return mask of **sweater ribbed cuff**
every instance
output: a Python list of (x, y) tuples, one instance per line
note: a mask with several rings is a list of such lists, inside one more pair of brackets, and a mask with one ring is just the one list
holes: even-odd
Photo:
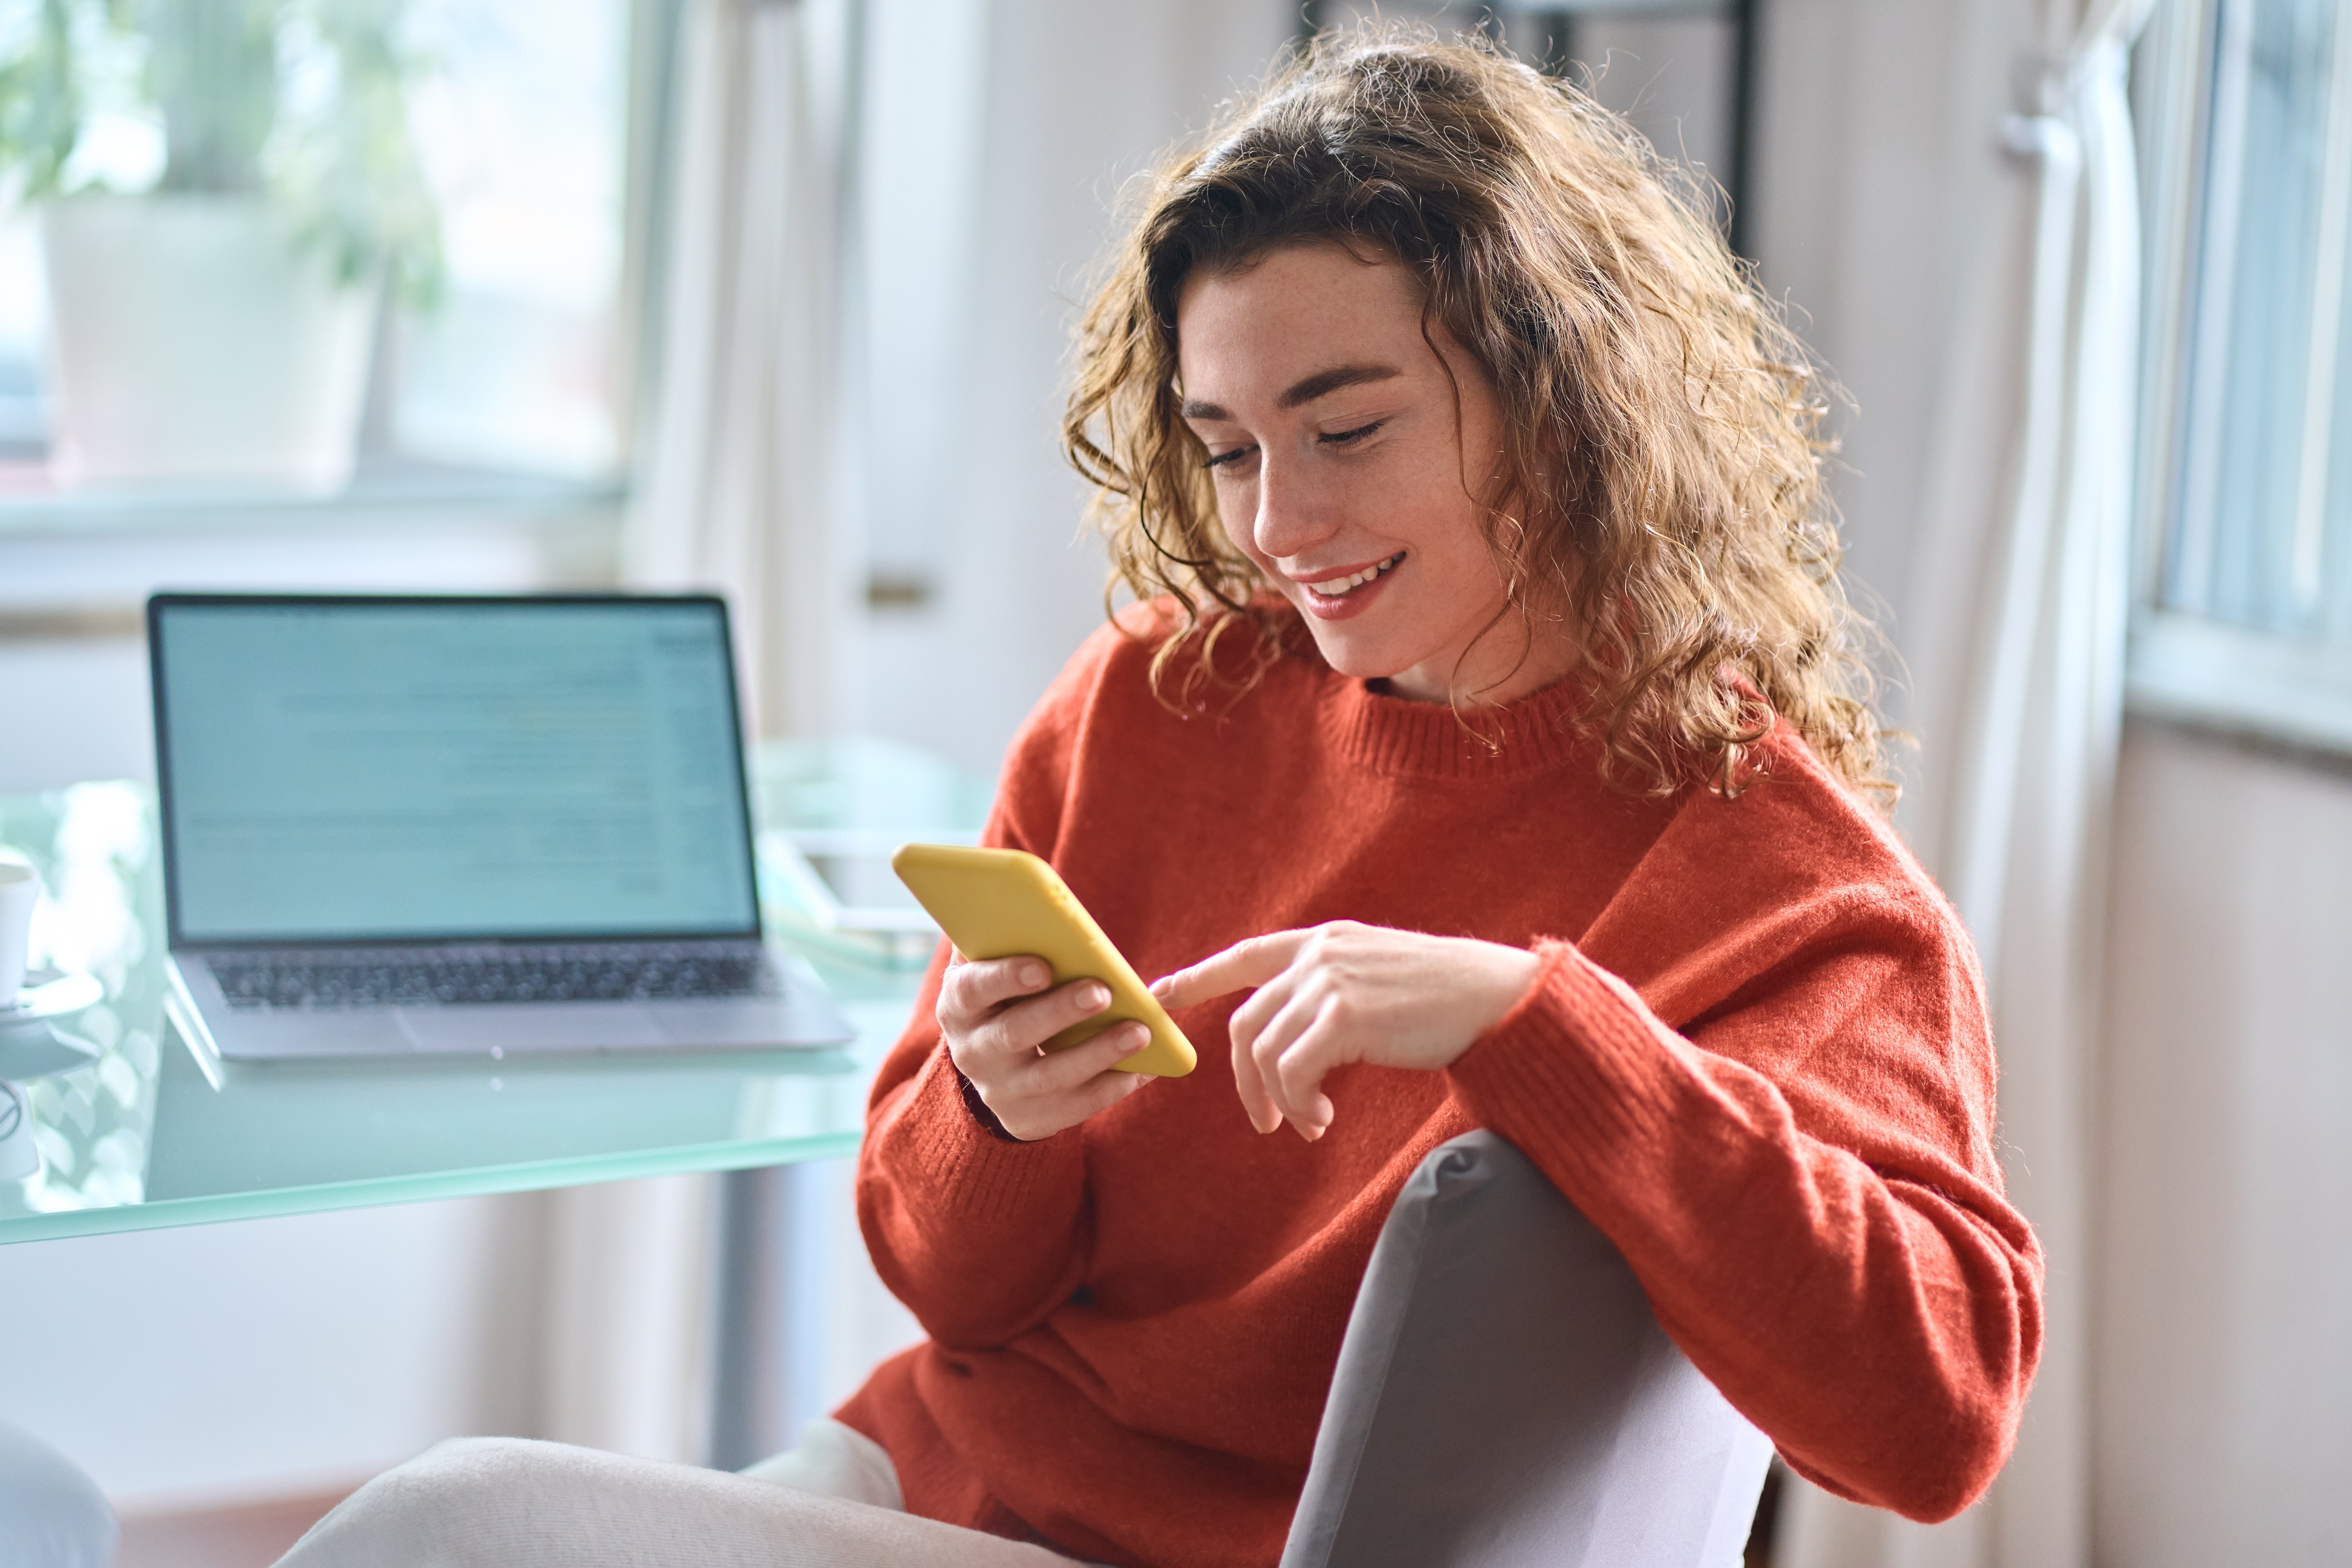
[(976, 1086), (960, 1068), (955, 1068), (959, 1093), (966, 1110), (983, 1130), (1001, 1142), (1023, 1142), (1008, 1131), (986, 1102)]
[(1039, 1141), (1024, 1142), (982, 1125), (964, 1101), (963, 1079), (943, 1044), (935, 1049), (919, 1074), (912, 1092), (893, 1121), (892, 1132), (910, 1148), (916, 1167), (935, 1187), (939, 1215), (953, 1223), (994, 1221), (1019, 1215), (1036, 1198), (1059, 1192), (1067, 1183), (1084, 1180), (1083, 1151), (1075, 1127)]
[(1619, 1189), (1649, 1157), (1670, 1148), (1682, 1067), (1633, 991), (1566, 942), (1540, 942), (1536, 950), (1544, 963), (1536, 982), (1510, 1012), (1447, 1069), (1456, 1092), (1475, 1121), (1509, 1140), (1548, 1169), (1572, 1202)]

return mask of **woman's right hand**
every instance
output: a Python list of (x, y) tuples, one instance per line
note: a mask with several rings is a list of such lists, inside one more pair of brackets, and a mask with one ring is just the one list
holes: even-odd
[(1114, 1065), (1148, 1045), (1150, 1031), (1141, 1022), (1126, 1021), (1076, 1047), (1048, 1054), (1040, 1049), (1045, 1041), (1109, 1006), (1110, 990), (1097, 980), (1077, 980), (1050, 991), (1051, 971), (1042, 960), (1027, 956), (971, 963), (958, 958), (950, 963), (935, 1012), (953, 1061), (1007, 1132), (1023, 1142), (1045, 1139), (1123, 1100), (1148, 1080), (1148, 1075), (1110, 1070)]

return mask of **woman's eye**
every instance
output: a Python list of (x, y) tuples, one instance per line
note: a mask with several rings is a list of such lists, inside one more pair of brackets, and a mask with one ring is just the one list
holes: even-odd
[(1239, 447), (1224, 452), (1212, 455), (1202, 465), (1204, 468), (1212, 470), (1234, 464), (1255, 448), (1250, 447)]
[(1322, 445), (1345, 446), (1362, 440), (1381, 429), (1385, 421), (1375, 421), (1365, 426), (1346, 431), (1324, 434), (1318, 438)]

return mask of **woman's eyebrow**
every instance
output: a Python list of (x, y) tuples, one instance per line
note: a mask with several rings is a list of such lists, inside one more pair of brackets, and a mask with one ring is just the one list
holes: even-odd
[[(1393, 378), (1403, 374), (1397, 366), (1368, 363), (1333, 367), (1305, 377), (1283, 392), (1276, 400), (1276, 406), (1287, 412), (1342, 388)], [(1202, 420), (1231, 420), (1232, 415), (1221, 405), (1202, 400), (1186, 399), (1180, 407), (1180, 417)]]
[(1350, 386), (1393, 378), (1402, 374), (1397, 366), (1378, 364), (1357, 364), (1336, 367), (1314, 374), (1293, 384), (1277, 397), (1277, 406), (1286, 411), (1297, 408), (1337, 390)]

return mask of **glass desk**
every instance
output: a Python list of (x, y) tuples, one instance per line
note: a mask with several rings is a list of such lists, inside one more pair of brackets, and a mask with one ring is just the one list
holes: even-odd
[(836, 1158), (856, 1148), (870, 1073), (904, 1025), (930, 942), (914, 931), (846, 929), (811, 862), (870, 884), (877, 853), (908, 837), (970, 840), (986, 811), (986, 787), (912, 747), (855, 741), (765, 747), (755, 766), (762, 911), (776, 943), (817, 972), (859, 1033), (849, 1047), (821, 1051), (229, 1066), (212, 1082), (163, 1020), (162, 871), (152, 791), (122, 783), (85, 784), (39, 796), (0, 799), (0, 842), (38, 867), (48, 895), (34, 931), (35, 961), (100, 976), (106, 998), (68, 1027), (100, 1051), (94, 1063), (26, 1086), (44, 1172), (0, 1185), (0, 1243)]

